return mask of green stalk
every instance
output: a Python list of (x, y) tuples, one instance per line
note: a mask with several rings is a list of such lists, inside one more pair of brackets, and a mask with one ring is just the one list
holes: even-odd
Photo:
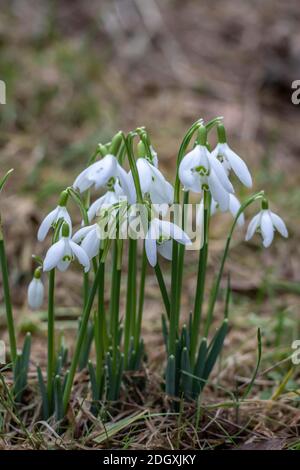
[(2, 274), (3, 287), (4, 295), (4, 299), (6, 310), (7, 323), (9, 335), (10, 347), (11, 356), (13, 367), (14, 369), (15, 365), (17, 356), (17, 351), (15, 331), (10, 292), (8, 274), (7, 260), (6, 255), (4, 242), (1, 223), (1, 217), (0, 219), (0, 258)]
[(55, 269), (52, 269), (49, 274), (48, 302), (48, 352), (47, 375), (47, 382), (48, 400), (50, 405), (52, 399), (52, 388), (54, 375), (55, 363), (55, 324), (54, 301), (55, 279)]
[(128, 259), (128, 270), (127, 293), (127, 297), (124, 332), (124, 352), (125, 368), (129, 367), (128, 366), (129, 358), (130, 340), (132, 336), (134, 336), (136, 320), (136, 298), (137, 294), (136, 283), (137, 261), (137, 240), (131, 239), (130, 237), (128, 244), (129, 244)]
[(116, 373), (118, 351), (119, 347), (119, 309), (120, 291), (121, 277), (120, 254), (120, 248), (118, 245), (118, 240), (116, 240), (114, 244), (113, 250), (112, 273), (111, 291), (110, 308), (110, 331), (112, 340), (113, 356), (113, 369)]
[(227, 239), (218, 275), (212, 289), (210, 299), (208, 311), (204, 333), (204, 336), (207, 337), (212, 320), (215, 305), (218, 295), (222, 277), (226, 260), (228, 255), (230, 244), (235, 227), (237, 223), (239, 217), (244, 211), (248, 206), (257, 200), (264, 197), (264, 191), (259, 191), (261, 192), (256, 193), (247, 199), (241, 206), (235, 218), (228, 236)]
[(147, 258), (146, 254), (145, 245), (143, 249), (142, 259), (141, 274), (139, 290), (138, 314), (138, 315), (135, 328), (135, 350), (137, 350), (139, 345), (140, 340), (141, 328), (143, 311), (144, 303), (144, 299), (145, 285), (147, 266)]
[(66, 383), (63, 397), (64, 413), (66, 413), (69, 401), (73, 383), (78, 364), (81, 349), (86, 333), (90, 314), (98, 287), (99, 283), (102, 273), (103, 265), (102, 267), (100, 262), (89, 295), (87, 304), (86, 304), (83, 312), (82, 319), (76, 343), (75, 349), (72, 360), (68, 377)]
[[(101, 380), (103, 364), (104, 354), (108, 347), (105, 315), (104, 298), (105, 263), (99, 262), (100, 275), (99, 279), (98, 288), (98, 306), (96, 315), (95, 330), (96, 365), (96, 372), (97, 384), (99, 385)], [(102, 250), (100, 250), (99, 260), (101, 260)]]
[(190, 349), (190, 359), (193, 368), (196, 359), (195, 357), (202, 314), (204, 293), (206, 276), (207, 262), (208, 253), (209, 233), (209, 229), (210, 209), (211, 197), (209, 193), (205, 191), (204, 194), (204, 236), (203, 246), (200, 252), (199, 257), (198, 270), (196, 292), (194, 307), (192, 326), (191, 342)]
[[(175, 307), (176, 315), (176, 328), (178, 331), (179, 323), (180, 310), (181, 296), (182, 287), (183, 269), (184, 265), (185, 245), (183, 244), (178, 244), (178, 251), (177, 274), (177, 280), (176, 303)], [(185, 192), (182, 207), (182, 229), (185, 230), (185, 205), (188, 204), (189, 198), (189, 192)]]
[[(178, 283), (181, 283), (182, 270), (184, 254), (184, 247), (180, 247), (180, 253), (178, 253), (179, 248), (177, 242), (173, 240), (172, 260), (171, 283), (171, 295), (170, 318), (169, 343), (169, 354), (174, 355), (176, 351), (176, 340), (178, 316), (178, 300), (180, 303), (180, 294), (177, 293)], [(178, 154), (176, 163), (177, 167), (174, 189), (174, 205), (180, 204), (180, 189), (181, 185), (178, 172), (180, 163), (194, 134), (201, 125), (201, 120), (196, 120), (187, 132), (181, 144)], [(206, 126), (207, 131), (208, 131), (219, 122), (221, 118), (218, 117), (207, 123)]]
[(158, 261), (154, 268), (156, 275), (157, 279), (160, 289), (165, 308), (168, 317), (170, 320), (170, 302), (167, 290), (162, 273)]

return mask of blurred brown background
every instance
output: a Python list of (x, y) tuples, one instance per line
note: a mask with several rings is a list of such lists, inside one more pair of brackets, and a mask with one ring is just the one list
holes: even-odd
[[(300, 107), (291, 103), (291, 82), (300, 78), (300, 10), (298, 1), (260, 0), (237, 1), (122, 0), (1, 1), (0, 17), (0, 77), (7, 85), (7, 104), (0, 107), (1, 175), (12, 166), (16, 170), (0, 202), (7, 239), (14, 302), (19, 307), (24, 306), (26, 284), (30, 278), (32, 252), (42, 253), (34, 237), (44, 212), (56, 205), (58, 192), (71, 183), (99, 141), (107, 141), (120, 128), (126, 131), (143, 124), (149, 129), (163, 168), (171, 180), (174, 176), (176, 153), (186, 129), (200, 116), (207, 120), (218, 115), (224, 116), (230, 144), (245, 159), (255, 175), (255, 189), (265, 188), (272, 201), (271, 207), (285, 218), (290, 232), (288, 243), (278, 238), (270, 250), (262, 251), (257, 237), (250, 245), (242, 244), (243, 233), (237, 235), (229, 264), (236, 297), (236, 311), (248, 316), (237, 317), (237, 322), (254, 325), (279, 313), (288, 311), (287, 320), (298, 312), (300, 187), (299, 162), (300, 143), (299, 120)], [(71, 270), (63, 282), (59, 277), (58, 300), (63, 306), (73, 304), (81, 299), (79, 277)], [(210, 269), (213, 274), (223, 244), (228, 218), (222, 215), (214, 222)], [(186, 306), (195, 287), (195, 259), (191, 256), (187, 275)], [(147, 287), (148, 298), (146, 306), (157, 299), (156, 281), (151, 274)]]

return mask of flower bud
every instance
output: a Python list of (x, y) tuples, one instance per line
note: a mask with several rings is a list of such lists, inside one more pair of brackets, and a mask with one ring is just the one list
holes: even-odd
[(225, 128), (223, 124), (219, 124), (217, 128), (218, 137), (218, 141), (221, 145), (222, 144), (227, 142), (226, 137), (226, 133)]
[(33, 278), (28, 287), (28, 303), (30, 307), (34, 310), (40, 308), (43, 302), (44, 298), (44, 287), (42, 282), (40, 278), (41, 278), (41, 268), (37, 268), (34, 273), (34, 274)]

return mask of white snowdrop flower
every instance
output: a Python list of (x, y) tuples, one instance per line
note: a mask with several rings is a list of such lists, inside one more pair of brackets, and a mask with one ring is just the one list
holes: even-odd
[(90, 260), (98, 255), (100, 249), (101, 239), (101, 232), (100, 228), (98, 224), (92, 224), (94, 225), (87, 226), (80, 229), (74, 234), (72, 238), (73, 242), (77, 243), (77, 244), (81, 243), (81, 248), (85, 251), (88, 256)]
[(137, 159), (137, 166), (140, 182), (141, 188), (143, 195), (149, 194), (152, 203), (155, 204), (165, 204), (163, 203), (171, 204), (173, 200), (174, 192), (173, 186), (166, 180), (160, 171), (145, 158), (141, 157)]
[(83, 192), (94, 185), (96, 189), (102, 188), (114, 184), (117, 178), (121, 187), (131, 204), (135, 202), (135, 191), (131, 184), (130, 176), (121, 166), (114, 155), (108, 154), (100, 160), (94, 163), (84, 170), (75, 180), (73, 184), (73, 187), (81, 192)]
[(240, 181), (247, 187), (252, 187), (252, 178), (250, 173), (246, 164), (228, 145), (226, 140), (226, 136), (225, 129), (223, 125), (218, 125), (218, 132), (219, 142), (214, 150), (213, 149), (212, 155), (220, 161), (228, 174), (231, 169)]
[(180, 180), (183, 185), (185, 190), (190, 190), (197, 193), (209, 190), (214, 200), (216, 200), (223, 211), (227, 210), (229, 206), (229, 193), (233, 193), (234, 191), (233, 187), (220, 161), (210, 154), (204, 143), (206, 140), (206, 129), (204, 127), (199, 129), (199, 138), (200, 144), (197, 144), (194, 149), (184, 156), (179, 166), (179, 176)]
[(38, 232), (37, 237), (39, 241), (43, 241), (46, 237), (51, 227), (55, 225), (55, 224), (59, 219), (63, 219), (69, 226), (72, 231), (72, 222), (69, 214), (66, 208), (67, 198), (68, 200), (68, 194), (66, 190), (61, 193), (60, 200), (58, 206), (45, 217), (40, 226)]
[(146, 153), (145, 146), (141, 140), (138, 145), (138, 151), (139, 157), (136, 162), (141, 188), (143, 195), (148, 194), (153, 204), (171, 204), (174, 196), (174, 191), (173, 187), (165, 178), (158, 168), (158, 160), (157, 155), (152, 146), (150, 146), (151, 156), (151, 161), (149, 161), (150, 157)]
[(41, 280), (41, 275), (40, 268), (37, 268), (34, 273), (33, 279), (31, 281), (28, 287), (28, 292), (27, 296), (28, 300), (28, 305), (34, 310), (40, 308), (43, 303), (44, 297), (44, 286)]
[(89, 208), (87, 213), (89, 221), (90, 222), (97, 216), (102, 208), (108, 208), (117, 203), (121, 201), (126, 199), (126, 195), (120, 186), (118, 182), (115, 182), (113, 188), (108, 190), (105, 194), (93, 202)]
[(154, 267), (157, 263), (157, 250), (165, 259), (172, 260), (172, 239), (176, 240), (179, 243), (187, 245), (191, 245), (191, 241), (187, 234), (179, 227), (172, 223), (167, 221), (163, 221), (155, 217), (150, 223), (145, 239), (145, 248), (147, 257), (150, 265)]
[(81, 247), (72, 240), (70, 238), (70, 230), (68, 225), (64, 222), (62, 229), (62, 237), (59, 241), (55, 243), (48, 249), (43, 265), (43, 271), (49, 271), (57, 267), (62, 272), (66, 271), (70, 264), (73, 259), (77, 258), (79, 263), (83, 266), (85, 272), (89, 271), (90, 267), (90, 263), (89, 258), (87, 254), (82, 247)]
[[(229, 194), (229, 210), (233, 217), (234, 218), (235, 218), (241, 206), (241, 205), (238, 199), (235, 195), (231, 194)], [(215, 214), (218, 209), (218, 204), (213, 198), (211, 201), (211, 215)], [(244, 214), (242, 213), (239, 217), (237, 222), (239, 226), (243, 226), (245, 222)]]
[(283, 237), (288, 238), (288, 232), (285, 224), (283, 220), (278, 215), (273, 212), (269, 210), (267, 201), (263, 200), (262, 203), (262, 209), (257, 215), (253, 217), (249, 224), (246, 235), (245, 239), (247, 241), (251, 239), (256, 231), (258, 231), (261, 233), (263, 240), (263, 244), (266, 248), (270, 246), (273, 240), (275, 230), (277, 230)]

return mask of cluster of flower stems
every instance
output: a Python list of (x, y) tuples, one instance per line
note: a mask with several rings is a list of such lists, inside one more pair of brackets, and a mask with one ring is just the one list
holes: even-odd
[[(224, 318), (217, 330), (211, 331), (216, 302), (220, 293), (224, 267), (234, 229), (243, 220), (245, 208), (260, 199), (263, 207), (260, 212), (250, 223), (246, 238), (250, 238), (256, 230), (260, 230), (266, 247), (271, 243), (276, 228), (284, 237), (287, 232), (282, 220), (270, 210), (263, 191), (251, 195), (241, 205), (233, 195), (233, 188), (228, 178), (231, 171), (248, 187), (252, 181), (246, 165), (227, 145), (225, 130), (220, 117), (206, 123), (198, 119), (189, 129), (183, 139), (177, 156), (175, 185), (170, 185), (158, 169), (158, 160), (146, 128), (138, 128), (127, 135), (119, 131), (109, 143), (98, 145), (87, 166), (71, 186), (62, 192), (57, 208), (47, 216), (40, 227), (38, 238), (44, 241), (50, 228), (53, 229), (51, 246), (44, 259), (34, 256), (37, 266), (28, 293), (29, 304), (34, 308), (40, 308), (43, 302), (44, 287), (41, 278), (44, 271), (48, 276), (48, 336), (46, 376), (37, 366), (38, 383), (42, 399), (43, 419), (55, 415), (57, 420), (63, 419), (68, 411), (76, 372), (87, 367), (89, 372), (92, 411), (97, 414), (103, 401), (116, 401), (119, 397), (125, 371), (141, 369), (145, 358), (144, 345), (141, 333), (148, 262), (154, 269), (160, 290), (165, 311), (162, 317), (162, 331), (166, 348), (166, 368), (163, 377), (166, 393), (173, 397), (196, 399), (202, 391), (221, 352), (228, 327), (228, 317), (230, 298), (230, 283), (228, 279), (224, 297)], [(65, 271), (76, 257), (83, 268), (83, 301), (78, 330), (70, 359), (63, 343), (58, 345), (55, 333), (55, 270)], [(181, 297), (186, 246), (192, 242), (185, 232), (185, 209), (191, 190), (202, 197), (197, 226), (202, 235), (199, 249), (195, 254), (199, 259), (194, 304), (186, 325), (181, 322)], [(26, 336), (22, 351), (17, 350), (16, 338), (8, 278), (8, 272), (2, 228), (0, 228), (0, 255), (14, 385), (10, 392), (15, 402), (20, 402), (27, 385), (27, 377), (30, 355), (30, 334)], [(212, 213), (217, 207), (224, 211), (229, 210), (233, 213), (233, 221), (211, 291), (207, 294), (205, 288), (209, 241), (209, 226)], [(120, 208), (136, 202), (146, 208), (147, 230), (142, 244), (133, 236), (126, 241), (121, 237)], [(168, 223), (161, 221), (160, 217), (152, 213), (151, 204), (179, 205), (182, 209), (179, 220)], [(78, 206), (82, 219), (82, 226), (72, 238), (72, 223), (67, 208), (70, 200)], [(127, 286), (124, 312), (120, 310), (122, 270), (125, 258), (127, 262)], [(160, 266), (157, 253), (171, 260), (170, 277), (170, 289), (165, 281), (166, 277)], [(113, 238), (102, 236), (101, 223), (106, 216), (105, 228), (113, 220), (118, 235)], [(212, 153), (207, 137), (216, 128), (219, 141), (217, 148)], [(92, 186), (108, 191), (102, 197), (91, 204)], [(9, 171), (0, 182), (0, 191), (10, 175)], [(105, 298), (109, 283), (110, 287), (108, 308)], [(204, 302), (206, 294), (208, 307), (204, 315)], [(90, 353), (93, 343), (95, 360)], [(129, 172), (123, 170), (127, 160)], [(127, 245), (128, 251), (126, 259), (123, 253)], [(96, 223), (91, 224), (91, 220), (96, 217)]]

